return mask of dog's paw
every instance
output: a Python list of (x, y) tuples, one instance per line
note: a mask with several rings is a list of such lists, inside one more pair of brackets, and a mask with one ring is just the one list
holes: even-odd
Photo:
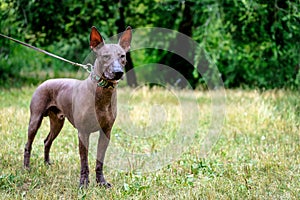
[(44, 163), (48, 166), (52, 165), (53, 163), (49, 160), (45, 160)]
[(28, 165), (24, 165), (23, 168), (24, 170), (29, 171), (31, 170), (30, 166)]
[(112, 186), (112, 184), (108, 183), (105, 179), (103, 175), (104, 174), (101, 175), (96, 177), (96, 181), (99, 186), (107, 188), (111, 188)]
[(79, 186), (80, 189), (87, 188), (89, 184), (89, 180), (85, 178), (81, 178), (83, 179), (80, 179)]
[(105, 181), (103, 182), (97, 183), (100, 185), (98, 186), (105, 187), (107, 189), (111, 188), (112, 186), (113, 185), (109, 183)]

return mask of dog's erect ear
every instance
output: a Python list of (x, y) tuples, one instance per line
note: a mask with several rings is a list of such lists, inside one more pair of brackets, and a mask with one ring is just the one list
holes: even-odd
[(128, 26), (121, 36), (119, 40), (119, 45), (127, 52), (129, 51), (130, 47), (130, 45), (132, 37), (132, 30), (130, 26)]
[(104, 41), (101, 35), (97, 29), (95, 29), (97, 28), (93, 26), (91, 29), (90, 38), (90, 48), (93, 49), (97, 47), (98, 45), (102, 43), (103, 45), (104, 43)]

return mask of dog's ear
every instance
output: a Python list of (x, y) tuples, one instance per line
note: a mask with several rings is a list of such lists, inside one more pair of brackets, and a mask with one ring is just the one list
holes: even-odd
[(119, 45), (127, 52), (129, 51), (130, 47), (130, 45), (132, 37), (132, 30), (130, 26), (128, 26), (121, 36), (119, 40)]
[(97, 28), (93, 26), (91, 29), (90, 38), (90, 48), (93, 49), (97, 47), (98, 45), (102, 43), (103, 45), (104, 43), (104, 41), (101, 35), (97, 29), (95, 29)]

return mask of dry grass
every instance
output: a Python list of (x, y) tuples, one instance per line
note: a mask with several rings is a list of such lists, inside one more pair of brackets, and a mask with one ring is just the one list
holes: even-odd
[(209, 132), (210, 126), (213, 122), (211, 93), (206, 92), (169, 90), (140, 88), (136, 90), (125, 88), (119, 88), (119, 113), (108, 154), (106, 158), (107, 165), (104, 170), (107, 178), (115, 186), (109, 190), (97, 187), (95, 183), (93, 148), (91, 149), (90, 162), (91, 171), (90, 176), (91, 183), (88, 189), (78, 189), (79, 167), (78, 143), (75, 129), (67, 123), (58, 139), (54, 142), (51, 154), (53, 164), (49, 167), (43, 164), (43, 141), (49, 130), (48, 119), (44, 121), (34, 143), (31, 162), (32, 170), (28, 172), (22, 169), (23, 150), (26, 139), (26, 131), (29, 118), (29, 107), (30, 97), (35, 88), (25, 87), (20, 89), (4, 90), (0, 91), (0, 199), (165, 199), (300, 199), (300, 137), (299, 133), (300, 117), (299, 93), (281, 90), (261, 92), (256, 91), (226, 90), (226, 114), (221, 134), (217, 142), (210, 152), (207, 157), (201, 157), (202, 142)]

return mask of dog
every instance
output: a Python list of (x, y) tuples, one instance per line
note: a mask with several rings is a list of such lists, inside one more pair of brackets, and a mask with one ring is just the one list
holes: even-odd
[(28, 129), (28, 136), (24, 151), (24, 168), (30, 169), (30, 160), (32, 145), (36, 134), (44, 117), (48, 116), (50, 119), (50, 131), (44, 142), (44, 159), (46, 164), (50, 164), (49, 154), (52, 143), (60, 132), (64, 124), (65, 118), (78, 130), (80, 162), (81, 165), (79, 187), (89, 185), (89, 173), (88, 158), (89, 138), (90, 134), (99, 130), (99, 136), (97, 149), (96, 170), (96, 182), (100, 185), (108, 188), (113, 186), (106, 181), (103, 172), (103, 166), (105, 154), (110, 140), (111, 130), (117, 115), (116, 90), (118, 82), (123, 77), (126, 60), (126, 54), (129, 50), (132, 37), (132, 31), (131, 27), (127, 27), (120, 37), (117, 44), (105, 44), (104, 39), (95, 27), (92, 27), (90, 34), (90, 47), (97, 57), (88, 78), (84, 80), (70, 79), (51, 79), (44, 82), (37, 88), (32, 97), (30, 105), (30, 119)]

